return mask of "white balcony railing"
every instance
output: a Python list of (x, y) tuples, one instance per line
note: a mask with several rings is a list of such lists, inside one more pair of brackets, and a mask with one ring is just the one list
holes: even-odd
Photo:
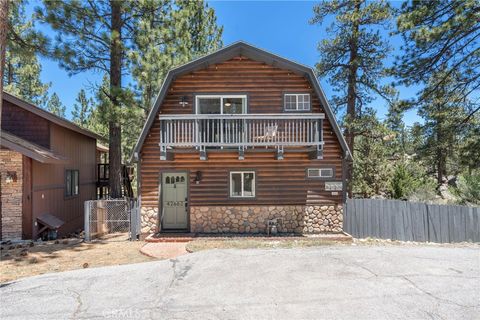
[(211, 147), (226, 148), (238, 148), (242, 158), (244, 149), (259, 147), (276, 148), (281, 158), (284, 147), (316, 147), (319, 158), (323, 149), (323, 124), (324, 114), (319, 113), (315, 114), (256, 114), (190, 115), (160, 115), (160, 139), (161, 159), (166, 160), (167, 149), (189, 147), (198, 149), (201, 153), (201, 158), (206, 158), (206, 149)]

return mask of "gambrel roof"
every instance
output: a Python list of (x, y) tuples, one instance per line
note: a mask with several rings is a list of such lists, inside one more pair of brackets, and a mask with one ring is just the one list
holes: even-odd
[(312, 68), (292, 61), (253, 46), (243, 41), (239, 41), (181, 66), (170, 70), (167, 74), (157, 98), (152, 107), (142, 131), (133, 151), (132, 160), (136, 161), (139, 153), (164, 99), (172, 82), (178, 77), (200, 69), (204, 69), (211, 65), (223, 62), (238, 56), (242, 56), (247, 57), (253, 60), (260, 61), (279, 68), (287, 69), (298, 74), (306, 77), (312, 84), (314, 89), (320, 100), (327, 117), (341, 145), (345, 157), (350, 158), (350, 160), (352, 155), (337, 122), (335, 117), (316, 76)]

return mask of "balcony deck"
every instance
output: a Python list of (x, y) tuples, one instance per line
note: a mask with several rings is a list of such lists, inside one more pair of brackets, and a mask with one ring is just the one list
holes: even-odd
[(160, 115), (160, 160), (167, 160), (167, 152), (175, 148), (194, 148), (200, 152), (200, 159), (207, 160), (207, 148), (234, 148), (239, 150), (239, 159), (243, 159), (245, 150), (254, 147), (274, 148), (277, 153), (277, 159), (282, 159), (285, 148), (294, 147), (315, 148), (314, 158), (319, 159), (323, 158), (323, 121), (326, 116), (322, 113), (309, 114), (303, 113), (284, 113), (280, 114), (221, 114), (208, 115), (204, 114), (196, 115)]

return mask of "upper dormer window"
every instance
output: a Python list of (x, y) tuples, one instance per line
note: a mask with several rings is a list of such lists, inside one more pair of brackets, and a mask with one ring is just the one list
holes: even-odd
[(310, 94), (303, 94), (305, 93), (297, 94), (290, 94), (290, 93), (284, 95), (284, 109), (287, 111), (306, 111), (310, 110)]

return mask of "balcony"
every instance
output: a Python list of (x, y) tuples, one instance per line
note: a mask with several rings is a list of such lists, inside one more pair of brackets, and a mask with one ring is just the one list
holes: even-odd
[(285, 148), (303, 148), (312, 150), (313, 158), (322, 159), (323, 155), (323, 113), (311, 114), (284, 114), (224, 114), (160, 115), (160, 160), (167, 160), (168, 150), (183, 148), (193, 148), (199, 151), (201, 160), (207, 160), (207, 149), (238, 149), (240, 159), (244, 159), (244, 152), (248, 149), (261, 148), (274, 149), (279, 160), (283, 158)]

